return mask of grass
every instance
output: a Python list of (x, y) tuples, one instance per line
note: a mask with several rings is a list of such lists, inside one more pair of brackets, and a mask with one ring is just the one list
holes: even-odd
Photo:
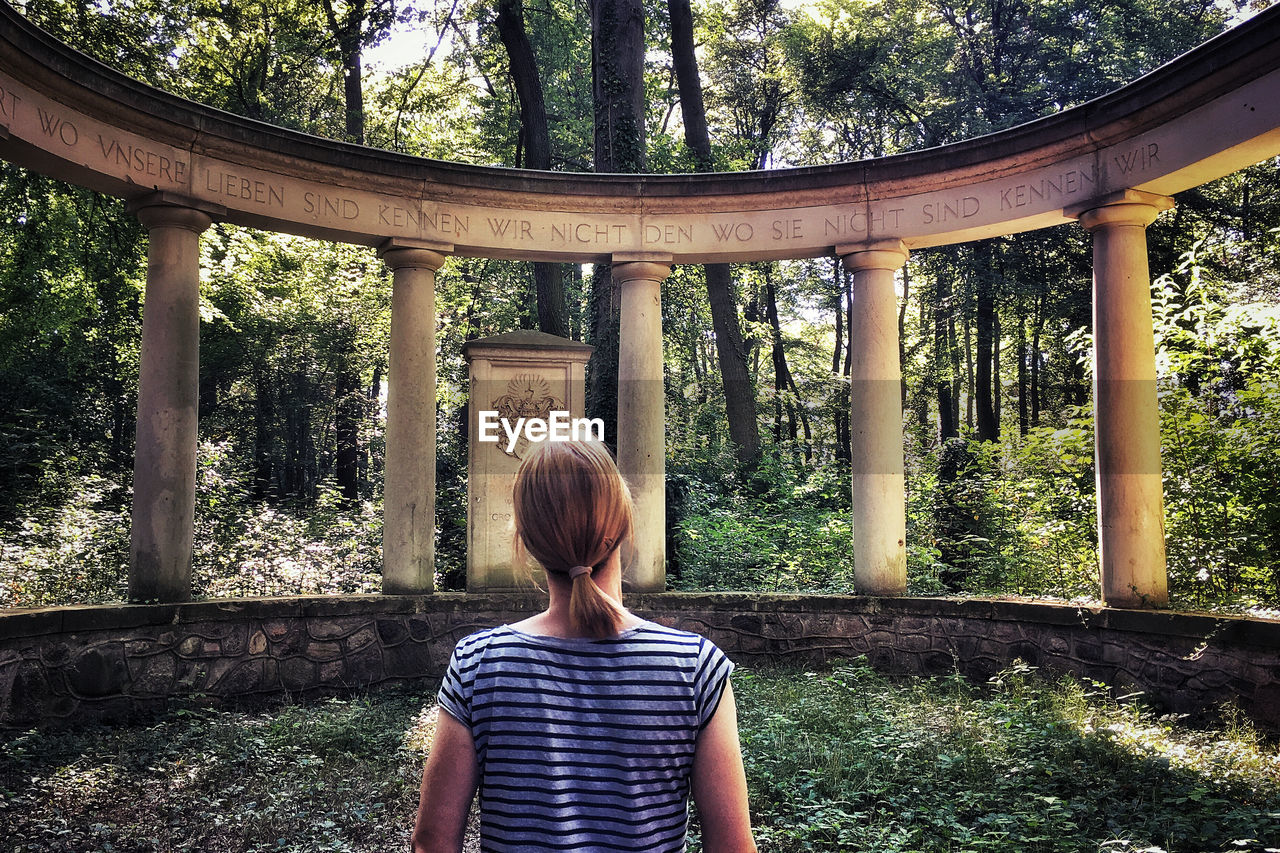
[[(761, 851), (1121, 851), (1256, 851), (1280, 847), (1280, 751), (1230, 713), (1213, 729), (1159, 716), (1136, 703), (1113, 701), (1104, 686), (1044, 678), (1024, 665), (1011, 668), (986, 685), (973, 686), (961, 679), (892, 679), (856, 662), (825, 672), (741, 670), (735, 677), (754, 819)], [(28, 732), (0, 737), (0, 851), (377, 851), (406, 849), (421, 769), (433, 726), (432, 685), (420, 689), (250, 711), (181, 710), (148, 723), (62, 732)]]

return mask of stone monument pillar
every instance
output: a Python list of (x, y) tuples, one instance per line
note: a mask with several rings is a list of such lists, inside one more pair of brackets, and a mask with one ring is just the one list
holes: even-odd
[(170, 602), (190, 600), (196, 472), (199, 357), (199, 238), (221, 209), (165, 193), (154, 193), (128, 205), (149, 232), (148, 265), (141, 341), (129, 582), (129, 600)]
[[(594, 347), (537, 331), (524, 330), (466, 342), (462, 353), (469, 366), (468, 441), (467, 590), (473, 592), (508, 590), (524, 587), (523, 574), (514, 564), (514, 536), (512, 494), (516, 471), (528, 451), (542, 428), (518, 429), (522, 417), (526, 426), (537, 420), (572, 437), (575, 425), (581, 438), (604, 438), (585, 425), (585, 367)], [(541, 441), (557, 437), (543, 433)]]
[(907, 262), (907, 250), (899, 239), (837, 249), (845, 267), (854, 274), (850, 333), (854, 346), (851, 374), (851, 454), (855, 590), (861, 595), (901, 596), (906, 592), (905, 491), (900, 365), (894, 275)]
[(1094, 409), (1100, 575), (1104, 603), (1118, 607), (1149, 607), (1168, 604), (1160, 431), (1146, 229), (1162, 211), (1174, 206), (1171, 198), (1127, 189), (1072, 210), (1093, 237)]
[(665, 504), (665, 403), (663, 345), (661, 307), (661, 284), (672, 271), (669, 257), (614, 255), (612, 273), (621, 290), (618, 369), (617, 458), (619, 469), (631, 488), (635, 507), (633, 541), (635, 557), (628, 562), (624, 552), (624, 590), (638, 592), (662, 592), (665, 588), (666, 509)]
[(393, 271), (392, 311), (388, 363), (388, 388), (384, 493), (383, 592), (387, 594), (422, 594), (434, 591), (434, 551), (436, 480), (436, 388), (434, 288), (436, 271), (440, 268), (450, 247), (396, 239), (385, 241), (378, 254)]

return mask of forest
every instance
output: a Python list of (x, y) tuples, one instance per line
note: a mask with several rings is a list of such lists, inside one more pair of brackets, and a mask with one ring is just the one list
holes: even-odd
[[(138, 80), (227, 111), (309, 133), (432, 158), (500, 166), (568, 171), (673, 173), (770, 169), (892, 155), (979, 136), (1081, 104), (1131, 82), (1262, 8), (1235, 0), (831, 0), (818, 1), (448, 0), (25, 0), (19, 10), (61, 40)], [(898, 314), (908, 487), (909, 592), (1098, 600), (1098, 571), (1091, 395), (1091, 260), (1088, 234), (1074, 225), (913, 253), (902, 274)], [(196, 597), (379, 591), (382, 465), (391, 275), (370, 249), (216, 224), (202, 237), (200, 418), (194, 583)], [(849, 437), (851, 276), (832, 259), (678, 267), (663, 284), (667, 422), (668, 587), (852, 593)], [(126, 600), (134, 421), (146, 261), (146, 232), (121, 202), (5, 164), (0, 164), (0, 608)], [(1148, 230), (1159, 379), (1170, 590), (1174, 607), (1277, 615), (1280, 595), (1280, 164), (1273, 159), (1183, 194)], [(466, 493), (464, 342), (523, 327), (594, 344), (587, 409), (614, 435), (617, 314), (608, 267), (453, 258), (437, 274), (438, 415), (437, 589), (464, 589)]]

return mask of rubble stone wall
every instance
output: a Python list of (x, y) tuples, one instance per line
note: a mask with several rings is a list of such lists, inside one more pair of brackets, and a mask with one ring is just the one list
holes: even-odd
[[(425, 596), (355, 596), (218, 600), (183, 604), (70, 607), (0, 611), (0, 727), (11, 728), (122, 719), (166, 709), (176, 700), (226, 704), (347, 692), (439, 678), (456, 640), (477, 629), (523, 618), (543, 607), (537, 594), (448, 594)], [(1018, 659), (1041, 668), (1095, 679), (1125, 691), (1141, 691), (1168, 710), (1195, 713), (1231, 700), (1265, 727), (1280, 730), (1280, 621), (1176, 612), (1086, 608), (1053, 603), (966, 599), (663, 593), (628, 597), (628, 606), (650, 619), (708, 635), (742, 665), (816, 666), (864, 655), (877, 670), (937, 675), (957, 671), (982, 681)]]

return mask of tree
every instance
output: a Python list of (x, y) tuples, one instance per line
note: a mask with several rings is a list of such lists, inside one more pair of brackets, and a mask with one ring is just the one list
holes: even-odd
[[(496, 25), (508, 55), (510, 71), (519, 100), (523, 163), (526, 168), (546, 170), (551, 169), (551, 149), (544, 95), (534, 51), (525, 29), (523, 3), (519, 0), (501, 0), (497, 5)], [(567, 315), (564, 300), (563, 274), (561, 265), (552, 263), (533, 263), (538, 322), (541, 331), (563, 337), (568, 337)]]
[[(636, 173), (644, 170), (646, 162), (645, 142), (644, 9), (640, 0), (591, 0), (592, 70), (594, 113), (594, 171), (604, 173)], [(587, 394), (587, 415), (604, 419), (606, 436), (616, 435), (618, 364), (618, 316), (620, 295), (609, 264), (595, 264), (591, 281), (591, 342), (596, 348), (590, 364)]]
[[(707, 264), (705, 270), (706, 284), (726, 405), (726, 417), (730, 435), (740, 462), (749, 469), (755, 465), (761, 452), (755, 400), (755, 388), (748, 370), (745, 347), (737, 314), (738, 309), (729, 264)], [(715, 166), (694, 45), (693, 20), (689, 0), (668, 0), (671, 29), (672, 57), (679, 89), (686, 144), (692, 154), (698, 171), (711, 171)]]

